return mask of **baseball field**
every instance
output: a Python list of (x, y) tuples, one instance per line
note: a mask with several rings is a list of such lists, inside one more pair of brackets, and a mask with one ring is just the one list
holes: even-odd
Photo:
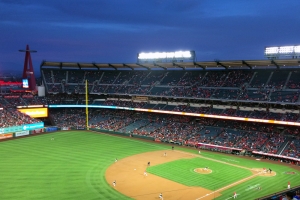
[[(6, 141), (0, 143), (0, 183), (1, 187), (0, 194), (0, 199), (10, 200), (27, 199), (33, 200), (38, 199), (120, 199), (158, 199), (161, 192), (165, 200), (181, 199), (204, 200), (212, 199), (221, 200), (231, 200), (235, 191), (239, 199), (249, 200), (286, 189), (289, 181), (292, 187), (300, 184), (299, 170), (296, 166), (285, 165), (242, 157), (203, 151), (199, 154), (197, 150), (190, 148), (183, 148), (176, 145), (173, 151), (170, 145), (139, 140), (85, 131), (68, 131), (52, 133)], [(271, 168), (272, 172), (264, 173), (263, 168)], [(111, 184), (115, 181), (116, 185)]]

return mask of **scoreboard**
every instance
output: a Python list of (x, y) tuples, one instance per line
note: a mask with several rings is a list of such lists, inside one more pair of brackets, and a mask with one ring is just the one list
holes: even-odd
[(43, 107), (45, 106), (40, 105), (40, 107), (36, 106), (19, 106), (18, 105), (17, 110), (20, 112), (30, 116), (30, 117), (35, 118), (39, 118), (48, 117), (48, 107)]

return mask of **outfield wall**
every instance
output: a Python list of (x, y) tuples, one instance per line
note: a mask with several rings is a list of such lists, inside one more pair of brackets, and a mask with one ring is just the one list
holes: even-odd
[(18, 137), (27, 136), (31, 134), (33, 130), (44, 129), (44, 122), (38, 122), (40, 123), (29, 124), (25, 124), (18, 126), (14, 126), (10, 127), (0, 128), (0, 140), (4, 140), (13, 138)]

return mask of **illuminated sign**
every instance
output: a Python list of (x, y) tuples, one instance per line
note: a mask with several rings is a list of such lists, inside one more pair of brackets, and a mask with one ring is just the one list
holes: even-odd
[(48, 108), (29, 108), (27, 109), (18, 109), (19, 112), (20, 110), (20, 112), (30, 116), (30, 117), (35, 118), (44, 117), (48, 117)]
[(28, 79), (22, 79), (22, 87), (25, 88), (29, 88), (29, 86)]

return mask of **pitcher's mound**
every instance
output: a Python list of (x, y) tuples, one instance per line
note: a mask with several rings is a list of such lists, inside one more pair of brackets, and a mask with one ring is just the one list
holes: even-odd
[(212, 170), (210, 169), (201, 168), (197, 168), (193, 170), (197, 173), (204, 174), (208, 174), (212, 173)]
[(253, 169), (254, 173), (259, 173), (259, 176), (266, 176), (264, 177), (276, 176), (276, 172), (272, 171), (271, 174), (269, 171), (265, 171), (261, 168), (253, 168), (252, 171)]

